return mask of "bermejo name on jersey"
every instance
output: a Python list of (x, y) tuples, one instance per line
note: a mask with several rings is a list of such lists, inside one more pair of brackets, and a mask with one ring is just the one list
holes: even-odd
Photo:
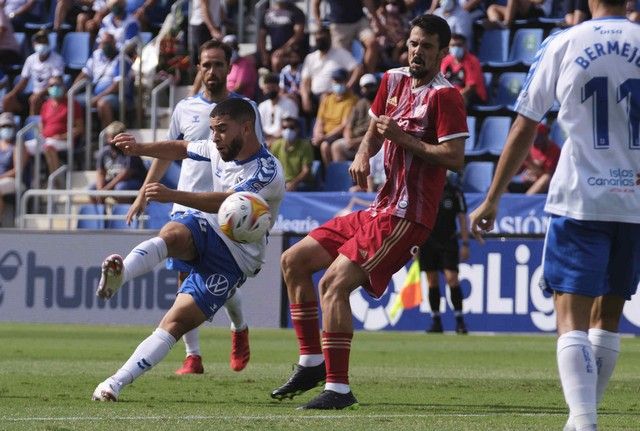
[[(178, 140), (195, 141), (208, 139), (210, 135), (210, 113), (217, 104), (204, 98), (203, 93), (183, 99), (176, 106), (171, 118), (169, 131), (167, 136), (168, 140)], [(211, 191), (211, 185), (213, 180), (211, 176), (211, 170), (206, 161), (200, 161), (189, 159), (182, 160), (181, 170), (177, 190), (200, 192)], [(259, 114), (255, 102), (237, 93), (230, 92), (228, 98), (242, 98), (250, 102), (256, 113), (256, 121), (255, 125), (256, 135), (260, 141), (264, 142)], [(189, 208), (179, 204), (173, 204), (172, 213), (189, 210)]]
[(545, 208), (550, 213), (578, 219), (640, 223), (640, 25), (632, 23), (623, 17), (609, 17), (587, 21), (551, 36), (544, 42), (530, 70), (515, 108), (516, 112), (539, 122), (557, 99), (560, 103), (558, 119), (568, 137), (562, 148), (560, 159), (551, 183)]
[[(249, 159), (241, 162), (236, 161), (224, 162), (220, 157), (219, 153), (211, 140), (190, 142), (188, 148), (189, 159), (210, 161), (211, 171), (213, 179), (213, 188), (209, 187), (208, 191), (220, 192), (237, 191), (248, 191), (257, 193), (263, 197), (269, 205), (272, 218), (272, 224), (275, 223), (285, 191), (285, 180), (282, 166), (264, 145), (257, 154)], [(225, 243), (242, 271), (248, 276), (255, 276), (265, 261), (266, 236), (260, 242), (245, 244), (233, 241), (220, 230), (216, 214), (200, 212)]]

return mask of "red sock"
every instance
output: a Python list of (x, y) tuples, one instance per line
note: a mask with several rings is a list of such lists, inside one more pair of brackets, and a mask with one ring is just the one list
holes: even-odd
[(322, 336), (322, 343), (327, 373), (326, 378), (326, 383), (334, 383), (349, 384), (348, 377), (349, 359), (351, 344), (353, 333), (349, 333), (327, 332), (323, 331)]
[(290, 312), (293, 327), (295, 330), (299, 345), (299, 352), (301, 355), (322, 354), (322, 350), (320, 342), (319, 327), (319, 319), (318, 302), (310, 302), (295, 304), (290, 304)]

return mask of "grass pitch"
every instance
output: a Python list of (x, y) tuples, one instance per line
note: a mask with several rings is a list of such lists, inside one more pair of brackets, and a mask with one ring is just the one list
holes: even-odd
[[(294, 399), (280, 402), (270, 399), (269, 392), (286, 380), (297, 357), (296, 341), (292, 330), (250, 330), (252, 357), (249, 365), (241, 374), (230, 371), (228, 363), (230, 338), (227, 330), (206, 328), (201, 331), (201, 344), (205, 365), (205, 375), (177, 377), (173, 373), (184, 356), (181, 341), (163, 362), (124, 390), (118, 403), (99, 403), (90, 401), (91, 393), (97, 384), (115, 371), (128, 357), (139, 342), (151, 332), (152, 327), (109, 327), (66, 325), (0, 324), (0, 430), (153, 430), (351, 430), (561, 430), (567, 415), (555, 366), (555, 338), (551, 336), (485, 336), (427, 335), (423, 333), (356, 333), (351, 354), (351, 385), (361, 405), (357, 411), (301, 412), (294, 408), (320, 392), (319, 388)], [(640, 430), (640, 339), (623, 338), (621, 358), (600, 411), (600, 430)]]

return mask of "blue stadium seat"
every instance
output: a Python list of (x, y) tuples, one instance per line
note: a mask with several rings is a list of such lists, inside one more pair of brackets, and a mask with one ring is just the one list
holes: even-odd
[(488, 65), (492, 67), (506, 68), (510, 68), (521, 64), (529, 67), (533, 62), (537, 52), (542, 42), (544, 30), (538, 28), (521, 28), (516, 31), (512, 42), (509, 49), (507, 60), (489, 61)]
[(558, 122), (559, 121), (554, 121), (550, 128), (550, 132), (549, 136), (561, 149), (566, 140), (568, 135), (562, 128)]
[(486, 193), (488, 190), (492, 180), (494, 167), (492, 162), (479, 161), (468, 163), (465, 167), (462, 182), (462, 188), (464, 193)]
[(62, 45), (61, 54), (64, 60), (66, 67), (73, 70), (81, 70), (85, 65), (91, 53), (90, 48), (90, 34), (87, 32), (70, 32), (65, 35)]
[[(41, 118), (39, 115), (33, 115), (29, 116), (25, 119), (24, 126), (26, 126), (31, 123), (36, 122), (40, 122)], [(37, 137), (34, 129), (30, 129), (24, 136), (24, 140), (36, 139)]]
[(506, 29), (493, 29), (489, 30), (485, 30), (481, 38), (478, 53), (478, 58), (483, 65), (493, 62), (498, 63), (506, 62), (508, 60), (509, 50), (509, 44), (510, 30)]
[(502, 109), (512, 110), (526, 78), (526, 73), (516, 72), (504, 72), (499, 76), (497, 86), (496, 94), (494, 98), (490, 100), (490, 104), (474, 106), (476, 110), (486, 112), (496, 111)]
[[(107, 220), (105, 227), (108, 229), (137, 229), (138, 225), (138, 220), (133, 220), (131, 226), (127, 225), (126, 220)], [(116, 204), (111, 207), (111, 215), (118, 216), (125, 216), (129, 210), (131, 204)]]
[(144, 224), (144, 229), (159, 229), (163, 227), (166, 223), (170, 221), (170, 213), (172, 209), (173, 205), (172, 203), (161, 203), (153, 201), (146, 206), (145, 213), (149, 218)]
[(502, 153), (511, 124), (511, 118), (506, 116), (490, 116), (485, 118), (481, 126), (476, 145), (473, 150), (465, 151), (465, 155), (489, 155), (498, 156)]
[(351, 53), (352, 55), (358, 63), (362, 63), (363, 62), (365, 49), (361, 42), (359, 40), (355, 39), (352, 42), (351, 49)]
[[(104, 229), (104, 219), (85, 219), (79, 218), (77, 224), (77, 229), (93, 229), (95, 230)], [(91, 215), (95, 216), (100, 215), (105, 215), (105, 210), (104, 205), (88, 204), (80, 206), (78, 214), (81, 215)]]
[(331, 162), (326, 168), (324, 186), (324, 191), (348, 191), (353, 184), (353, 182), (349, 173), (349, 168), (351, 164), (351, 161), (342, 161), (338, 162)]
[(476, 117), (472, 116), (467, 116), (467, 124), (469, 133), (469, 137), (465, 140), (465, 155), (467, 155), (467, 150), (471, 151), (475, 147), (476, 139)]

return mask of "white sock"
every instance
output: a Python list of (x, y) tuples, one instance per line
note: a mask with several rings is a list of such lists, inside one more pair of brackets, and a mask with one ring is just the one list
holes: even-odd
[(199, 332), (198, 328), (194, 328), (183, 335), (183, 340), (185, 345), (186, 351), (186, 356), (195, 355), (201, 356), (200, 350), (199, 337)]
[(299, 358), (298, 364), (305, 367), (310, 367), (319, 365), (324, 362), (324, 355), (322, 354), (307, 354), (303, 355), (300, 355)]
[(607, 386), (615, 368), (620, 351), (620, 334), (596, 328), (590, 328), (588, 337), (591, 342), (598, 371), (596, 394), (597, 403), (600, 404)]
[(152, 270), (158, 264), (166, 258), (168, 254), (166, 243), (159, 237), (155, 237), (141, 243), (132, 250), (126, 257), (123, 262), (123, 284), (135, 278)]
[(128, 385), (159, 362), (165, 357), (176, 342), (175, 338), (168, 332), (160, 328), (156, 328), (152, 334), (141, 343), (138, 346), (126, 363), (111, 377), (115, 380), (123, 385)]
[(244, 330), (248, 326), (244, 320), (242, 309), (242, 303), (241, 299), (240, 290), (237, 288), (235, 294), (225, 302), (224, 307), (227, 315), (231, 322), (231, 330), (236, 331), (240, 331)]
[(565, 399), (569, 407), (571, 418), (577, 430), (588, 429), (597, 423), (596, 402), (597, 369), (591, 345), (586, 332), (574, 330), (561, 335), (557, 341), (557, 362)]
[(332, 383), (327, 383), (326, 382), (324, 390), (329, 390), (342, 394), (346, 394), (350, 392), (350, 387), (348, 384)]

